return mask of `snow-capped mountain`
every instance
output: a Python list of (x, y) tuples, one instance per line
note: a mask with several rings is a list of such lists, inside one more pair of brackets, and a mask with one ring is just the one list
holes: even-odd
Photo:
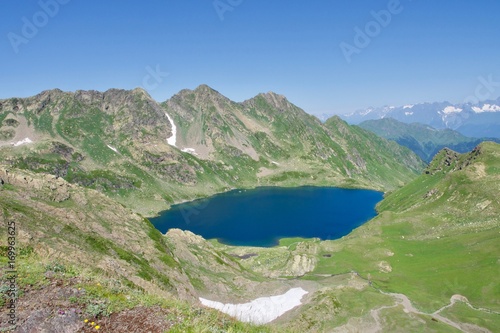
[(426, 124), (438, 129), (449, 128), (457, 131), (467, 136), (476, 137), (500, 137), (500, 97), (496, 100), (483, 101), (477, 104), (452, 104), (448, 102), (411, 104), (396, 107), (392, 106), (386, 106), (378, 108), (368, 108), (364, 110), (359, 110), (341, 117), (350, 123), (357, 124), (363, 121), (368, 120), (386, 118), (392, 118), (405, 123), (412, 123), (416, 122)]

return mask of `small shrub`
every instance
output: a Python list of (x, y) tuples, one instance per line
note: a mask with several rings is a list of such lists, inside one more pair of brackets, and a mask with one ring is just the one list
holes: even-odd
[(101, 301), (95, 301), (97, 302), (89, 303), (87, 306), (85, 312), (90, 316), (96, 318), (106, 316), (110, 315), (107, 309), (109, 305), (105, 302)]
[(9, 286), (5, 285), (1, 285), (3, 286), (0, 286), (0, 307), (3, 307), (5, 305), (7, 297), (7, 293), (10, 289)]
[(48, 271), (58, 272), (65, 273), (66, 271), (66, 267), (63, 265), (57, 262), (53, 262), (55, 263), (52, 263), (45, 265), (45, 270)]

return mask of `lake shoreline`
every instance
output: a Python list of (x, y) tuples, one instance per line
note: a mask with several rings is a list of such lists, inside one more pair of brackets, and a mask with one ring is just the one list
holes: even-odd
[(170, 208), (158, 211), (154, 213), (156, 215), (142, 215), (148, 219), (152, 219), (156, 218), (165, 212), (170, 210), (174, 206), (194, 202), (201, 200), (207, 199), (214, 196), (221, 194), (229, 193), (233, 191), (254, 190), (265, 188), (276, 188), (291, 189), (308, 187), (319, 188), (317, 187), (326, 188), (337, 188), (351, 190), (366, 190), (373, 191), (381, 193), (385, 196), (388, 192), (373, 188), (374, 187), (359, 187), (349, 186), (333, 185), (311, 184), (307, 184), (303, 185), (292, 185), (288, 186), (284, 185), (273, 185), (257, 186), (243, 187), (231, 188), (226, 191), (217, 191), (212, 194), (206, 196), (190, 199), (175, 201), (170, 204)]
[(378, 214), (375, 207), (383, 198), (384, 192), (368, 189), (331, 187), (306, 185), (295, 187), (262, 186), (254, 189), (234, 189), (205, 198), (201, 198), (172, 206), (157, 217), (150, 219), (151, 223), (162, 233), (166, 233), (169, 229), (176, 228), (190, 231), (207, 239), (215, 239), (221, 244), (233, 246), (243, 246), (274, 247), (279, 245), (280, 239), (298, 237), (325, 240), (337, 239), (349, 233), (354, 229), (370, 220)]
[(153, 210), (149, 213), (142, 214), (145, 218), (150, 219), (156, 218), (166, 211), (170, 210), (172, 206), (209, 198), (219, 194), (227, 193), (232, 191), (241, 190), (251, 190), (263, 188), (291, 188), (314, 187), (337, 188), (345, 189), (364, 190), (369, 190), (379, 192), (384, 194), (384, 196), (390, 191), (380, 188), (376, 188), (369, 186), (362, 186), (359, 184), (354, 185), (350, 184), (343, 183), (339, 184), (323, 183), (319, 182), (320, 183), (292, 184), (279, 184), (253, 185), (237, 187), (232, 187), (227, 190), (215, 191), (208, 195), (190, 199), (182, 200), (175, 200), (171, 203), (168, 204), (170, 208), (158, 210)]

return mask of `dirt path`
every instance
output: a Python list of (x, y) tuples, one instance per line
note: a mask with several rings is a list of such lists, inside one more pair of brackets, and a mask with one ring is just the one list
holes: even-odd
[[(362, 279), (368, 281), (370, 286), (382, 294), (392, 297), (395, 301), (395, 305), (383, 306), (370, 310), (370, 314), (375, 322), (375, 325), (364, 331), (371, 333), (375, 333), (382, 332), (383, 330), (382, 322), (380, 316), (380, 312), (385, 309), (395, 308), (400, 305), (402, 306), (405, 313), (411, 313), (420, 315), (429, 316), (449, 325), (462, 332), (467, 332), (471, 331), (478, 332), (486, 332), (491, 333), (491, 331), (479, 326), (467, 323), (459, 323), (451, 320), (439, 314), (446, 309), (452, 307), (457, 302), (462, 302), (464, 303), (473, 310), (485, 312), (491, 314), (496, 314), (500, 315), (500, 313), (489, 309), (475, 307), (470, 303), (466, 297), (458, 294), (452, 295), (450, 298), (450, 302), (433, 313), (427, 313), (420, 311), (413, 306), (410, 300), (406, 295), (398, 293), (391, 293), (385, 292), (372, 285), (369, 280), (363, 277), (356, 272), (350, 272), (355, 274)], [(335, 276), (331, 274), (314, 274), (312, 275), (324, 277)], [(343, 274), (335, 274), (339, 276)]]
[[(395, 306), (402, 305), (404, 313), (412, 313), (422, 315), (432, 316), (441, 321), (463, 332), (465, 332), (459, 324), (443, 316), (439, 315), (439, 312), (444, 309), (453, 305), (457, 301), (462, 299), (454, 298), (454, 294), (450, 299), (450, 304), (431, 314), (419, 311), (414, 307), (409, 299), (406, 295), (397, 293), (389, 293), (379, 290), (382, 294), (390, 296), (394, 298), (396, 302)], [(374, 320), (378, 322), (378, 312), (384, 308), (388, 308), (387, 306), (383, 307), (377, 309), (377, 317), (375, 317), (372, 309), (372, 316)]]
[(378, 332), (381, 331), (381, 325), (379, 316), (379, 312), (384, 309), (402, 305), (403, 309), (406, 313), (412, 313), (422, 315), (430, 316), (457, 329), (462, 332), (469, 332), (468, 328), (476, 332), (492, 332), (483, 327), (467, 323), (457, 323), (439, 314), (442, 312), (442, 311), (453, 306), (457, 302), (462, 302), (471, 308), (477, 311), (481, 311), (493, 314), (500, 314), (500, 313), (490, 310), (482, 308), (477, 308), (470, 304), (466, 297), (458, 294), (451, 296), (449, 304), (444, 306), (433, 313), (427, 313), (417, 310), (411, 303), (411, 302), (407, 296), (403, 294), (393, 293), (389, 293), (379, 290), (380, 293), (393, 297), (397, 303), (393, 306), (386, 306), (371, 310), (371, 315), (377, 324)]
[(398, 306), (398, 304), (395, 304), (391, 306), (383, 306), (376, 309), (372, 309), (370, 312), (370, 314), (375, 321), (377, 325), (370, 329), (369, 333), (373, 333), (382, 332), (382, 326), (379, 314), (380, 311), (386, 309), (393, 308)]
[(468, 299), (464, 296), (458, 294), (454, 294), (450, 299), (450, 303), (447, 305), (434, 312), (433, 314), (438, 314), (447, 308), (451, 307), (452, 306), (457, 302), (462, 302), (464, 303), (473, 310), (485, 312), (491, 314), (495, 314), (500, 315), (500, 312), (498, 312), (491, 310), (483, 308), (478, 308), (469, 303)]
[[(467, 332), (463, 327), (473, 328), (477, 331), (486, 332), (490, 332), (489, 330), (472, 324), (460, 323), (455, 322), (439, 314), (444, 310), (452, 306), (457, 302), (462, 302), (471, 308), (477, 311), (480, 311), (492, 314), (500, 314), (500, 313), (487, 309), (481, 308), (477, 308), (470, 304), (466, 297), (458, 294), (452, 295), (450, 298), (450, 303), (444, 306), (433, 313), (427, 313), (417, 310), (412, 304), (410, 300), (406, 295), (397, 293), (387, 293), (375, 287), (370, 283), (370, 285), (383, 294), (393, 297), (397, 303), (393, 306), (385, 306), (371, 310), (371, 315), (377, 324), (378, 331), (381, 331), (381, 326), (379, 312), (384, 309), (402, 305), (405, 313), (412, 313), (421, 315), (430, 316), (443, 322), (463, 332)], [(360, 275), (356, 272), (359, 277), (366, 280)]]

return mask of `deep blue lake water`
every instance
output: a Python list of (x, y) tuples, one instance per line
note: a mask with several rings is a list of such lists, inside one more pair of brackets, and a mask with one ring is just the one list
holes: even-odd
[(326, 187), (309, 187), (287, 188), (264, 187), (251, 190), (236, 190), (220, 194), (204, 199), (172, 206), (170, 210), (165, 211), (158, 217), (150, 219), (154, 226), (164, 234), (171, 228), (189, 230), (208, 239), (216, 239), (225, 244), (243, 246), (277, 246), (279, 238), (296, 237), (310, 238), (315, 237), (323, 240), (340, 238), (376, 215), (375, 206), (383, 198), (383, 193), (369, 190), (346, 189)]

